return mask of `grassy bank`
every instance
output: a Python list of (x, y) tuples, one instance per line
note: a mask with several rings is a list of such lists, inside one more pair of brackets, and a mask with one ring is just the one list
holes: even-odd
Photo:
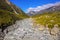
[(48, 25), (49, 28), (53, 28), (55, 24), (59, 25), (57, 26), (60, 27), (60, 12), (58, 11), (54, 11), (56, 12), (47, 12), (45, 13), (32, 16), (32, 17), (36, 24), (44, 25), (44, 26)]

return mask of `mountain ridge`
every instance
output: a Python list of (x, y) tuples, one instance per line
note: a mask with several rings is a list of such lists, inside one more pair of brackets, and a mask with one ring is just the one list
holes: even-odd
[(45, 12), (51, 12), (56, 11), (60, 11), (60, 4), (56, 5), (55, 5), (45, 9), (41, 10), (37, 12), (36, 11), (32, 11), (28, 12), (28, 15), (32, 16), (38, 14), (43, 14)]

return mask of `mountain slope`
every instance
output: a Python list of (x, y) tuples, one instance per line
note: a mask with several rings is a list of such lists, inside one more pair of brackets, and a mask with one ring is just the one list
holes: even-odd
[(29, 15), (32, 15), (41, 14), (45, 12), (49, 12), (60, 11), (60, 4), (57, 5), (44, 9), (37, 12), (35, 11), (31, 11), (27, 14)]
[(16, 6), (10, 2), (8, 1), (10, 0), (0, 0), (0, 27), (2, 30), (2, 31), (8, 26), (14, 24), (16, 20), (24, 19), (25, 18), (30, 17), (26, 14), (20, 9)]

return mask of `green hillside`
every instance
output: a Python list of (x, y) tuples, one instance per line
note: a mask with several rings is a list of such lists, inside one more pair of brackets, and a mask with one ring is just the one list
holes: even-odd
[[(13, 4), (11, 2), (12, 5), (11, 6), (7, 4), (5, 0), (0, 0), (0, 27), (2, 30), (2, 31), (7, 27), (10, 25), (14, 24), (16, 20), (20, 20), (26, 18), (30, 17), (27, 15), (20, 9)], [(14, 10), (10, 7), (12, 6), (18, 14), (14, 13)]]
[(60, 12), (56, 11), (54, 12), (47, 12), (45, 13), (32, 16), (33, 19), (36, 24), (44, 25), (44, 26), (48, 25), (49, 28), (53, 28), (56, 23), (60, 28)]
[(12, 12), (13, 12), (12, 8), (4, 1), (6, 0), (0, 0), (0, 10), (3, 9), (1, 10), (6, 10)]

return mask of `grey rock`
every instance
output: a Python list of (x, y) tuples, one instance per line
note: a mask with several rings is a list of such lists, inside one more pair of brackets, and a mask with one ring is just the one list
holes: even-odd
[[(9, 31), (7, 35), (6, 33), (6, 37), (5, 35), (4, 40), (60, 40), (60, 32), (59, 32), (54, 35), (52, 35), (50, 34), (48, 29), (46, 28), (45, 27), (43, 31), (39, 30), (37, 29), (39, 28), (33, 28), (33, 23), (31, 18), (27, 19), (26, 19), (19, 21), (17, 21), (15, 25), (17, 26), (15, 26), (16, 28), (15, 29), (10, 31), (10, 33)], [(10, 27), (10, 29), (11, 29), (11, 28)]]

